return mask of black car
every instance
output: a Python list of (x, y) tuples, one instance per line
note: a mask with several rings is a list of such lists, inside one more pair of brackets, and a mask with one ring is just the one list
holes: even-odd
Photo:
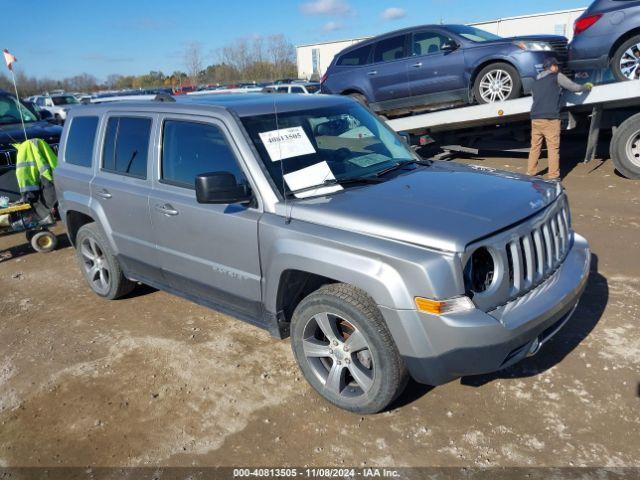
[[(47, 115), (41, 113), (22, 102), (17, 102), (14, 96), (0, 89), (0, 196), (8, 196), (11, 201), (19, 200), (20, 196), (15, 175), (15, 148), (12, 146), (25, 140), (25, 131), (28, 138), (40, 138), (44, 140), (57, 152), (58, 145), (63, 127), (53, 124), (43, 118)], [(24, 131), (22, 126), (21, 115), (24, 121)]]

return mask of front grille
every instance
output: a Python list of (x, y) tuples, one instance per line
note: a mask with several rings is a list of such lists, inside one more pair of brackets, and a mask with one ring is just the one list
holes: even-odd
[(510, 241), (505, 245), (508, 262), (509, 287), (509, 295), (511, 299), (518, 297), (541, 283), (553, 273), (563, 261), (570, 247), (570, 231), (568, 211), (566, 205), (557, 206), (549, 217), (543, 222), (524, 235)]
[(7, 149), (5, 150), (0, 150), (0, 168), (4, 167), (8, 167), (15, 166), (16, 154), (16, 149)]
[(548, 42), (556, 54), (557, 58), (560, 63), (561, 67), (561, 71), (564, 73), (569, 73), (567, 62), (568, 62), (569, 52), (568, 42), (565, 40), (553, 40)]

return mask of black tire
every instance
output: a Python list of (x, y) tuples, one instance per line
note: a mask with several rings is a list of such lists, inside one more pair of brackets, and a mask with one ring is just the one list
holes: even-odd
[(44, 230), (36, 232), (31, 232), (31, 235), (27, 234), (27, 237), (32, 247), (36, 252), (41, 253), (48, 253), (52, 251), (56, 248), (58, 244), (58, 240), (56, 235), (51, 232), (47, 230)]
[(610, 143), (610, 156), (618, 172), (628, 179), (640, 179), (640, 114), (636, 114), (626, 120), (615, 130)]
[(359, 93), (355, 92), (351, 93), (349, 93), (348, 96), (354, 99), (363, 106), (368, 107), (368, 102), (365, 96)]
[(502, 62), (497, 62), (484, 67), (477, 75), (474, 82), (473, 91), (474, 98), (478, 104), (494, 103), (483, 97), (483, 82), (487, 76), (492, 72), (499, 74), (499, 72), (503, 72), (507, 74), (511, 81), (511, 89), (509, 93), (505, 92), (500, 93), (496, 95), (504, 95), (504, 99), (498, 99), (493, 101), (504, 101), (522, 97), (522, 82), (519, 73), (512, 65)]
[(617, 81), (626, 81), (640, 78), (640, 66), (635, 71), (635, 78), (630, 78), (623, 73), (621, 65), (621, 61), (626, 52), (635, 45), (636, 46), (640, 45), (640, 35), (636, 35), (625, 42), (616, 50), (611, 60), (611, 69)]
[[(126, 278), (110, 246), (95, 223), (89, 223), (82, 226), (78, 231), (75, 242), (76, 248), (76, 256), (86, 280), (92, 290), (98, 295), (110, 300), (120, 298), (133, 290), (135, 284)], [(107, 270), (108, 274), (103, 277), (100, 270)], [(98, 271), (92, 273), (92, 267), (98, 266)], [(98, 259), (92, 262), (91, 257), (88, 253), (93, 253), (93, 258)], [(89, 251), (84, 250), (85, 246)]]
[[(311, 386), (324, 398), (340, 408), (359, 414), (372, 414), (382, 411), (401, 394), (408, 381), (407, 370), (381, 314), (375, 303), (365, 292), (345, 284), (330, 284), (322, 287), (302, 300), (293, 313), (291, 329), (291, 338), (293, 353), (304, 376)], [(310, 335), (314, 330), (322, 336), (322, 332), (316, 329), (316, 319), (328, 314), (326, 318), (332, 317), (344, 343), (331, 343), (325, 338)], [(305, 353), (309, 341), (318, 342), (319, 348), (328, 349), (335, 348), (335, 356), (316, 358)], [(333, 378), (340, 377), (337, 392), (330, 390), (329, 378), (335, 367), (341, 371)], [(349, 338), (354, 339), (356, 336), (366, 343), (366, 348), (358, 348), (355, 342), (349, 344)], [(355, 375), (357, 371), (365, 371), (368, 376)], [(357, 378), (366, 378), (367, 382), (358, 382)], [(348, 344), (353, 346), (352, 352), (347, 348)], [(367, 384), (367, 389), (360, 387)]]

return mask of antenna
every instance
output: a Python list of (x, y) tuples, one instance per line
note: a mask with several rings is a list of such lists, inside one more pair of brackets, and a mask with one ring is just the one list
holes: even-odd
[[(290, 223), (291, 219), (287, 209), (287, 200), (285, 176), (284, 167), (284, 159), (282, 159), (281, 148), (281, 142), (278, 142), (278, 146), (280, 161), (279, 160), (282, 180), (282, 192), (284, 199), (285, 219), (285, 223), (288, 224)], [(279, 125), (278, 114), (276, 100), (277, 97), (274, 95), (273, 101), (275, 121), (276, 125), (276, 131), (280, 131)]]

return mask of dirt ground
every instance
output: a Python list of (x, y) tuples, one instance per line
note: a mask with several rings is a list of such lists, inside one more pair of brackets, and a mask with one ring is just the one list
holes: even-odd
[[(0, 466), (232, 466), (572, 466), (640, 466), (640, 182), (619, 178), (610, 162), (570, 165), (565, 184), (570, 196), (575, 229), (589, 239), (595, 255), (586, 294), (570, 324), (537, 355), (508, 370), (492, 375), (468, 378), (433, 389), (413, 384), (389, 412), (364, 418), (338, 410), (321, 400), (299, 375), (287, 341), (274, 340), (264, 331), (165, 293), (141, 286), (129, 298), (111, 303), (98, 298), (86, 286), (61, 228), (57, 228), (63, 246), (48, 256), (31, 252), (22, 235), (0, 237)], [(523, 172), (525, 160), (509, 158), (475, 159), (474, 163)]]

